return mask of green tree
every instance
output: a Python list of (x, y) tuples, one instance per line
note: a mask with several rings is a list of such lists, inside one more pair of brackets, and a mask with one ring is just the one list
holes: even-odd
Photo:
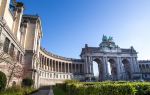
[(0, 91), (4, 90), (5, 88), (7, 83), (7, 79), (5, 74), (4, 73), (0, 71)]

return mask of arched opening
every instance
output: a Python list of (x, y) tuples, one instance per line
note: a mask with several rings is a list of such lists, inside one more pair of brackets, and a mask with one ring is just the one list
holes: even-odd
[(108, 70), (109, 76), (108, 74), (107, 79), (114, 80), (114, 81), (117, 80), (117, 68), (116, 63), (114, 59), (109, 59), (108, 62), (108, 66), (107, 64), (108, 68)]
[(93, 62), (93, 66), (94, 76), (96, 81), (103, 81), (103, 65), (100, 59), (94, 59)]
[(99, 64), (94, 61), (93, 62), (93, 69), (94, 77), (97, 78), (98, 78), (99, 74), (98, 65)]
[(149, 70), (149, 66), (150, 65), (146, 64), (146, 72), (150, 71)]
[(124, 75), (126, 80), (127, 80), (131, 79), (131, 69), (129, 61), (126, 59), (125, 58), (122, 62), (124, 67)]

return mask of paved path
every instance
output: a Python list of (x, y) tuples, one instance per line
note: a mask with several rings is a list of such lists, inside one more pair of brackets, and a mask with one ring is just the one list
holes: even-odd
[(49, 90), (39, 90), (39, 91), (31, 95), (48, 95), (49, 94)]
[(52, 86), (50, 89), (49, 95), (54, 95), (53, 92)]
[(52, 87), (46, 87), (42, 88), (37, 92), (31, 95), (53, 95), (53, 92)]

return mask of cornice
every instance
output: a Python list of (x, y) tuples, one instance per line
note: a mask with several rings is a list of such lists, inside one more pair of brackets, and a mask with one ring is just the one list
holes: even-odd
[(78, 62), (84, 62), (80, 59), (69, 58), (57, 55), (47, 51), (43, 48), (42, 47), (39, 49), (47, 55), (51, 57), (63, 60), (67, 61)]

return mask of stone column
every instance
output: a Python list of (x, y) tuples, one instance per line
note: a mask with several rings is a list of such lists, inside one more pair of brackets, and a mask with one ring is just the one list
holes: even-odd
[(122, 58), (120, 56), (119, 60), (120, 66), (121, 78), (122, 79), (124, 80), (125, 79), (125, 75), (124, 66), (122, 62)]
[(50, 58), (50, 71), (52, 71), (52, 61), (51, 63), (52, 60)]
[(117, 58), (116, 62), (117, 60), (117, 73), (118, 77), (117, 75), (118, 79), (119, 81), (120, 79), (121, 72), (120, 69), (120, 65), (121, 65), (119, 60), (121, 59), (118, 57)]
[(84, 67), (86, 75), (88, 72), (88, 57), (85, 58), (85, 63)]
[(46, 58), (44, 56), (44, 65), (43, 63), (44, 67), (44, 71), (45, 69), (45, 64), (46, 64), (45, 60)]
[(136, 56), (135, 59), (138, 70), (137, 72), (140, 73), (140, 70), (137, 58)]
[(59, 66), (60, 68), (59, 64), (60, 65), (58, 61), (58, 72), (60, 72)]
[(42, 65), (41, 65), (43, 70), (44, 66), (44, 64), (43, 66), (44, 62), (44, 57), (42, 55)]
[(91, 71), (94, 76), (93, 67), (93, 62), (91, 65)]
[(130, 59), (129, 65), (130, 63), (130, 68), (132, 73), (135, 72), (134, 68), (135, 70), (134, 65), (134, 61), (132, 56)]
[(92, 73), (91, 72), (91, 64), (90, 57), (88, 57), (88, 74)]
[(88, 74), (92, 73), (91, 72), (91, 64), (90, 57), (88, 57)]
[(57, 61), (55, 61), (55, 72), (57, 72)]
[(48, 57), (48, 69), (50, 72), (50, 59)]
[(132, 74), (133, 73), (134, 73), (138, 71), (137, 68), (138, 70), (138, 64), (136, 64), (136, 61), (134, 57), (132, 57), (133, 70)]
[(71, 73), (73, 73), (73, 63), (71, 63)]
[(47, 69), (47, 58), (45, 56), (45, 61), (46, 71)]
[(40, 69), (42, 66), (42, 56), (40, 54)]
[(64, 64), (65, 74), (66, 72), (66, 63), (64, 63)]
[(104, 57), (102, 58), (103, 62), (102, 60), (103, 64), (102, 62), (103, 66), (103, 71), (104, 69), (103, 76), (103, 80), (106, 80), (108, 75), (109, 75), (108, 70), (108, 61), (107, 57)]
[(54, 73), (56, 71), (55, 68), (56, 64), (54, 63), (56, 63), (54, 59), (53, 62), (53, 64), (54, 68), (53, 66)]
[(91, 56), (90, 59), (90, 72), (93, 76), (94, 75), (93, 70), (93, 60)]

